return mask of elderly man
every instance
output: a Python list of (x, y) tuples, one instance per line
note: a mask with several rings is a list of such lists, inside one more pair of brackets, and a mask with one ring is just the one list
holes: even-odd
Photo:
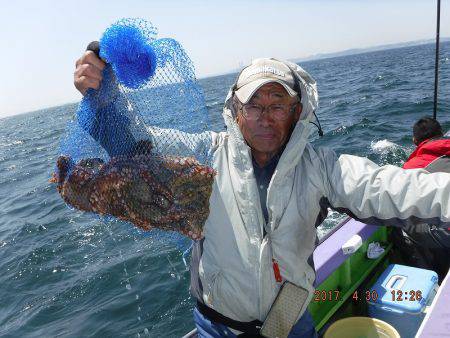
[[(394, 224), (401, 226), (424, 219), (439, 226), (448, 226), (450, 222), (450, 175), (445, 173), (428, 174), (416, 170), (408, 171), (392, 166), (380, 167), (365, 158), (347, 155), (337, 156), (332, 150), (317, 149), (308, 142), (313, 114), (318, 104), (316, 82), (299, 65), (274, 59), (257, 59), (242, 70), (226, 99), (223, 114), (227, 127), (227, 132), (209, 133), (213, 155), (213, 165), (217, 172), (210, 201), (210, 214), (205, 225), (205, 238), (195, 244), (191, 265), (191, 291), (197, 302), (194, 317), (200, 337), (258, 336), (262, 323), (266, 318), (284, 282), (290, 282), (308, 292), (307, 301), (294, 311), (300, 314), (289, 337), (312, 337), (316, 334), (306, 307), (313, 294), (315, 274), (312, 257), (317, 240), (316, 228), (324, 219), (328, 207), (344, 212), (360, 220), (377, 224)], [(88, 88), (99, 88), (103, 63), (91, 52), (87, 52), (78, 60), (75, 75), (75, 86), (84, 94)]]

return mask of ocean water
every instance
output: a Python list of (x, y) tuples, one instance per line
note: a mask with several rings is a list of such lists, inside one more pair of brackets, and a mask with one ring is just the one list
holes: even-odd
[[(48, 181), (58, 154), (59, 141), (68, 120), (77, 108), (72, 104), (21, 115), (0, 120), (0, 336), (9, 337), (84, 337), (88, 336), (97, 337), (179, 337), (193, 329), (192, 310), (194, 301), (189, 295), (189, 272), (183, 261), (182, 250), (172, 242), (159, 240), (150, 236), (142, 236), (117, 222), (102, 221), (65, 206), (53, 186)], [(411, 127), (418, 118), (432, 114), (433, 102), (434, 60), (434, 45), (416, 46), (307, 62), (301, 64), (317, 79), (320, 97), (319, 117), (326, 135), (321, 138), (315, 137), (313, 142), (318, 145), (332, 147), (338, 154), (347, 153), (368, 157), (377, 163), (401, 165), (413, 149), (411, 138)], [(222, 130), (224, 125), (221, 114), (223, 100), (236, 75), (231, 74), (201, 80), (212, 121), (211, 129)], [(447, 131), (450, 127), (450, 42), (441, 44), (439, 102), (438, 119)], [(322, 234), (343, 219), (342, 215), (331, 213), (321, 230)]]

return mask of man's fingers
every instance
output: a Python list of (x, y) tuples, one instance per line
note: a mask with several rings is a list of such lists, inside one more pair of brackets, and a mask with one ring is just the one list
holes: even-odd
[(76, 61), (76, 68), (74, 74), (74, 84), (77, 89), (84, 95), (89, 88), (98, 89), (100, 85), (102, 78), (102, 71), (105, 67), (105, 63), (92, 51), (86, 51), (81, 58)]
[(105, 67), (105, 63), (99, 58), (97, 56), (94, 52), (90, 51), (86, 51), (81, 58), (77, 62), (77, 67), (81, 64), (85, 64), (87, 63), (92, 65), (101, 70)]
[(86, 76), (86, 77), (95, 79), (101, 81), (102, 79), (102, 74), (101, 70), (94, 66), (90, 64), (81, 64), (76, 68), (75, 73), (75, 77), (78, 78), (76, 77)]

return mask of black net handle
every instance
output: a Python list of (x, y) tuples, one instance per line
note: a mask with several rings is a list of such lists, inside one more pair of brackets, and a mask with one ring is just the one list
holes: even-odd
[(86, 49), (88, 51), (93, 51), (96, 55), (96, 56), (100, 58), (99, 51), (100, 53), (100, 48), (99, 41), (93, 41), (89, 43)]

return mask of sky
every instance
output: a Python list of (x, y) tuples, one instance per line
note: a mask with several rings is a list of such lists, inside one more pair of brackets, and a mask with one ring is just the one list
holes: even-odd
[[(145, 18), (158, 28), (160, 37), (173, 37), (182, 44), (195, 65), (197, 77), (203, 77), (235, 71), (257, 57), (275, 57), (285, 59), (294, 59), (306, 57), (316, 54), (402, 42), (434, 38), (436, 29), (436, 0), (309, 0), (237, 1), (233, 0), (213, 1), (153, 1), (149, 0), (105, 1), (96, 0), (56, 1), (25, 0), (19, 1), (0, 0), (0, 42), (2, 46), (0, 56), (0, 118), (53, 106), (79, 101), (81, 96), (73, 86), (73, 75), (76, 60), (81, 56), (90, 41), (99, 39), (106, 28), (121, 18), (130, 17)], [(441, 0), (441, 37), (450, 37), (450, 0)]]

